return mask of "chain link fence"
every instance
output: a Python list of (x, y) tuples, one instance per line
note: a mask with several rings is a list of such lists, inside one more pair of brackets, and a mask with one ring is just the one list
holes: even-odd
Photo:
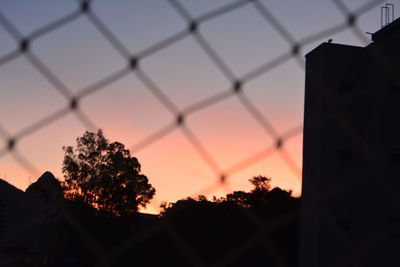
[[(330, 0), (344, 16), (342, 22), (300, 39), (295, 38), (282, 22), (282, 18), (275, 16), (266, 3), (259, 0), (244, 0), (232, 1), (199, 15), (194, 16), (186, 7), (186, 2), (181, 0), (167, 0), (166, 3), (176, 11), (176, 15), (185, 21), (185, 27), (163, 39), (135, 53), (131, 51), (95, 10), (96, 1), (77, 1), (75, 10), (27, 34), (23, 34), (12, 20), (0, 9), (0, 25), (15, 42), (16, 48), (0, 56), (0, 69), (22, 57), (27, 60), (65, 101), (57, 110), (41, 118), (32, 118), (32, 123), (15, 132), (10, 132), (0, 120), (0, 135), (5, 144), (0, 150), (0, 157), (11, 156), (23, 168), (37, 177), (41, 170), (27, 157), (19, 151), (24, 139), (36, 133), (40, 134), (44, 128), (63, 120), (68, 115), (73, 114), (82, 125), (82, 129), (95, 130), (103, 125), (96, 125), (92, 117), (84, 111), (84, 101), (91, 98), (101, 91), (106, 91), (114, 84), (132, 74), (164, 108), (173, 119), (162, 124), (153, 132), (131, 147), (134, 153), (147, 150), (156, 142), (163, 142), (163, 138), (175, 131), (179, 131), (214, 175), (214, 182), (205, 188), (198, 188), (197, 193), (187, 195), (211, 194), (221, 188), (224, 192), (232, 192), (231, 176), (245, 169), (251, 169), (256, 164), (278, 153), (285, 165), (301, 180), (301, 167), (297, 156), (291, 154), (286, 147), (286, 143), (302, 136), (303, 126), (301, 121), (286, 131), (280, 131), (269, 118), (269, 114), (264, 113), (247, 94), (247, 85), (253, 81), (294, 59), (303, 70), (305, 66), (302, 50), (308, 45), (323, 41), (334, 34), (350, 30), (360, 42), (366, 44), (370, 42), (358, 26), (358, 19), (364, 14), (378, 7), (384, 1), (367, 1), (353, 11), (341, 0)], [(103, 37), (103, 41), (111, 45), (126, 64), (91, 82), (89, 86), (74, 90), (38, 55), (32, 47), (43, 38), (74, 22), (82, 17), (86, 18), (95, 29)], [(286, 43), (289, 48), (255, 68), (247, 70), (244, 74), (238, 75), (208, 40), (201, 27), (242, 8), (253, 8), (255, 15), (265, 21), (265, 25), (273, 28)], [(205, 56), (222, 75), (230, 86), (182, 108), (176, 104), (173, 97), (163, 90), (163, 84), (159, 84), (142, 66), (155, 55), (176, 45), (190, 37), (202, 50)], [(263, 147), (253, 154), (243, 155), (240, 161), (223, 168), (211, 151), (188, 121), (195, 114), (219, 105), (224, 101), (233, 98), (237, 99), (242, 106), (265, 132), (265, 137), (273, 140), (271, 145)], [(126, 236), (125, 241), (106, 251), (101, 248), (83, 226), (81, 220), (66, 212), (66, 217), (70, 227), (74, 228), (91, 250), (99, 265), (109, 266), (115, 258), (160, 232), (164, 232), (190, 264), (197, 266), (207, 265), (169, 223), (158, 224), (132, 236)], [(221, 255), (219, 260), (212, 264), (217, 266), (228, 265), (254, 246), (263, 242), (268, 243), (263, 247), (274, 259), (276, 266), (287, 266), (285, 259), (281, 257), (272, 243), (266, 242), (268, 234), (276, 228), (294, 219), (295, 214), (288, 214), (266, 225), (250, 212), (245, 212), (244, 216), (256, 231), (238, 248), (225, 255)], [(333, 226), (333, 231), (341, 236), (346, 235), (342, 230)], [(25, 222), (14, 229), (27, 227), (30, 222)], [(2, 92), (9, 89), (1, 87)], [(380, 54), (376, 56), (385, 60)], [(175, 67), (171, 61), (171, 68)], [(328, 100), (331, 96), (325, 95)]]

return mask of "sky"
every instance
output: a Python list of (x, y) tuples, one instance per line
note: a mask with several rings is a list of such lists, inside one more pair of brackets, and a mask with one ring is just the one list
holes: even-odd
[[(284, 142), (283, 153), (273, 148), (276, 141), (243, 105), (235, 95), (191, 114), (185, 118), (185, 124), (219, 167), (217, 172), (210, 167), (179, 127), (144, 147), (136, 147), (142, 140), (174, 122), (175, 116), (150, 91), (135, 74), (127, 75), (101, 90), (82, 99), (79, 103), (80, 109), (98, 128), (102, 128), (109, 141), (119, 141), (126, 145), (142, 164), (142, 171), (156, 189), (156, 196), (145, 212), (157, 212), (161, 201), (172, 201), (200, 194), (221, 196), (233, 190), (250, 190), (248, 179), (256, 175), (264, 175), (272, 178), (272, 185), (291, 190), (298, 196), (301, 192), (301, 170), (303, 105), (304, 101), (304, 56), (321, 43), (331, 39), (336, 43), (365, 46), (370, 38), (365, 32), (375, 32), (381, 28), (380, 6), (387, 2), (382, 2), (358, 18), (357, 25), (364, 39), (357, 37), (351, 28), (332, 34), (328, 33), (302, 47), (299, 61), (294, 57), (243, 84), (244, 95), (277, 132), (279, 137), (292, 130), (296, 133)], [(126, 61), (84, 15), (73, 21), (34, 40), (30, 48), (33, 54), (64, 83), (73, 95), (126, 66)], [(241, 77), (291, 49), (291, 45), (263, 17), (251, 3), (205, 22), (200, 25), (201, 34), (236, 77)], [(199, 101), (229, 89), (232, 84), (205, 52), (193, 36), (189, 36), (141, 60), (140, 68), (160, 89), (180, 111)], [(0, 65), (0, 125), (10, 137), (29, 126), (65, 106), (69, 103), (29, 62), (24, 55)], [(170, 36), (187, 28), (187, 23), (166, 0), (136, 1), (121, 0), (117, 1), (97, 0), (92, 3), (93, 11), (126, 48), (134, 55)], [(60, 119), (18, 140), (16, 150), (36, 168), (37, 172), (29, 171), (17, 161), (12, 153), (0, 153), (0, 177), (23, 190), (38, 178), (41, 172), (50, 171), (62, 181), (63, 146), (75, 145), (75, 139), (88, 129), (72, 111)], [(347, 18), (334, 2), (329, 0), (267, 0), (261, 1), (297, 42), (316, 33), (343, 23)], [(0, 0), (0, 12), (16, 27), (23, 37), (76, 10), (78, 6), (76, 1), (26, 0)], [(229, 0), (180, 0), (182, 4), (194, 18), (235, 1)], [(19, 46), (0, 24), (0, 59)], [(342, 1), (349, 10), (356, 10), (370, 1), (362, 0)], [(261, 159), (253, 160), (243, 168), (231, 168), (261, 151), (266, 151)], [(227, 183), (223, 186), (218, 183), (219, 173), (227, 173)], [(1, 134), (0, 151), (7, 146), (7, 137)], [(400, 6), (400, 0), (390, 2), (395, 4), (395, 18)], [(289, 155), (291, 164), (285, 155)]]

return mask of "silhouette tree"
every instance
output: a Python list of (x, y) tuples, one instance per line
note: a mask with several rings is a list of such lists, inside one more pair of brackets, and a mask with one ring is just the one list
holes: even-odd
[(141, 174), (141, 166), (137, 158), (131, 157), (130, 152), (124, 145), (118, 142), (110, 143), (104, 136), (101, 129), (96, 133), (86, 131), (83, 136), (77, 138), (77, 148), (71, 146), (63, 147), (65, 154), (62, 169), (64, 176), (63, 188), (65, 197), (69, 199), (82, 202), (91, 206), (104, 213), (119, 216), (130, 215), (138, 212), (139, 207), (145, 207), (155, 194), (155, 189), (149, 184), (148, 179), (145, 175)]
[[(227, 255), (235, 251), (239, 251), (243, 244), (260, 234), (251, 222), (256, 219), (258, 227), (264, 227), (268, 234), (260, 237), (260, 241), (266, 240), (275, 247), (274, 253), (278, 253), (285, 261), (283, 265), (288, 266), (298, 266), (299, 209), (299, 198), (293, 197), (291, 192), (276, 187), (271, 189), (270, 178), (262, 176), (256, 176), (248, 180), (254, 186), (249, 192), (241, 191), (236, 191), (220, 198), (215, 197), (210, 201), (204, 196), (183, 199), (173, 203), (162, 203), (161, 220), (165, 219), (172, 223), (175, 231), (181, 236), (206, 264), (212, 264), (223, 255)], [(255, 244), (250, 250), (236, 258), (229, 266), (276, 266), (275, 255), (260, 242), (259, 246)], [(270, 231), (267, 230), (282, 218), (287, 218), (287, 222), (281, 223)]]
[(271, 178), (266, 177), (262, 176), (256, 176), (248, 180), (253, 184), (254, 188), (252, 191), (252, 192), (261, 191), (269, 191), (270, 189), (270, 184)]
[(221, 201), (225, 201), (232, 202), (242, 207), (247, 208), (256, 207), (254, 206), (265, 204), (268, 195), (270, 191), (270, 184), (271, 178), (266, 177), (262, 176), (256, 176), (248, 180), (254, 187), (250, 192), (238, 191), (234, 191), (233, 193), (227, 194), (226, 198), (219, 199)]

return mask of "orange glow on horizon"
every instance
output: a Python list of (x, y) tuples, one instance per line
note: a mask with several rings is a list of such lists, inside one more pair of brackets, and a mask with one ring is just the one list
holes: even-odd
[[(244, 169), (240, 169), (227, 177), (226, 186), (218, 185), (218, 175), (211, 170), (178, 128), (176, 130), (137, 153), (132, 149), (132, 155), (138, 158), (142, 166), (142, 173), (148, 177), (150, 182), (156, 189), (156, 194), (150, 205), (140, 211), (155, 214), (159, 213), (159, 206), (163, 201), (172, 202), (191, 196), (195, 197), (200, 194), (205, 194), (210, 200), (212, 196), (221, 197), (234, 190), (242, 190), (247, 191), (251, 189), (251, 185), (248, 180), (257, 175), (262, 175), (272, 178), (271, 185), (293, 191), (294, 196), (299, 196), (301, 191), (301, 174), (294, 172), (286, 163), (278, 150), (273, 150), (271, 154)], [(213, 138), (204, 139), (211, 142), (206, 146), (213, 146), (211, 155), (217, 155), (216, 160), (225, 170), (252, 155), (273, 145), (273, 140), (268, 140), (264, 148), (259, 146), (259, 139), (248, 139), (235, 147), (237, 154), (232, 153), (232, 149), (225, 149), (231, 143), (236, 141), (227, 139), (225, 134), (218, 135), (214, 133)], [(23, 169), (12, 159), (11, 155), (7, 155), (1, 166), (7, 171), (5, 178), (10, 183), (23, 190), (38, 178), (41, 173), (35, 177)], [(49, 149), (44, 157), (34, 163), (42, 168), (41, 172), (48, 170), (52, 172), (58, 179), (62, 180), (61, 166), (63, 155), (60, 144), (57, 149)], [(284, 147), (293, 158), (297, 165), (301, 167), (301, 135), (286, 141)], [(104, 128), (104, 132), (110, 141), (119, 141), (125, 144), (129, 144), (129, 133), (122, 126), (120, 130), (114, 127), (110, 129)], [(32, 140), (37, 146), (41, 146), (40, 142), (47, 142), (43, 135), (38, 135), (42, 138), (33, 138)], [(48, 130), (50, 135), (59, 129), (50, 126)], [(62, 145), (76, 145), (73, 142)], [(77, 137), (69, 138), (71, 141)], [(122, 137), (124, 132), (126, 137)], [(220, 143), (221, 147), (216, 146)]]

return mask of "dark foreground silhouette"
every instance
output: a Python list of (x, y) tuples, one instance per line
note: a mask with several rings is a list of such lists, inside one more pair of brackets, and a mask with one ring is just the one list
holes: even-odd
[(120, 142), (111, 142), (103, 136), (103, 132), (100, 128), (96, 133), (87, 131), (80, 137), (76, 139), (76, 147), (71, 146), (63, 147), (65, 153), (62, 168), (64, 176), (64, 181), (62, 184), (65, 198), (84, 203), (95, 208), (101, 212), (119, 216), (125, 216), (137, 213), (140, 207), (145, 207), (151, 200), (155, 193), (155, 188), (150, 184), (148, 179), (145, 175), (141, 173), (141, 166), (137, 158), (132, 156), (129, 150)]
[[(299, 199), (292, 197), (290, 192), (277, 188), (270, 189), (268, 177), (255, 177), (250, 180), (255, 188), (249, 192), (237, 191), (222, 198), (214, 198), (211, 202), (202, 196), (180, 200), (175, 203), (165, 203), (160, 216), (136, 213), (124, 216), (112, 216), (108, 213), (103, 213), (89, 205), (82, 202), (64, 199), (61, 186), (51, 173), (47, 172), (28, 188), (25, 193), (19, 191), (13, 201), (17, 201), (19, 197), (24, 196), (23, 201), (29, 201), (32, 213), (40, 213), (40, 219), (28, 227), (23, 236), (18, 238), (7, 236), (8, 231), (19, 224), (18, 220), (33, 219), (21, 217), (5, 218), (7, 213), (3, 213), (2, 221), (13, 221), (2, 225), (4, 238), (2, 238), (0, 259), (4, 262), (8, 260), (28, 264), (23, 266), (98, 266), (105, 262), (110, 266), (189, 266), (196, 265), (261, 266), (297, 266), (298, 252), (298, 229)], [(0, 191), (11, 190), (12, 186), (4, 182), (0, 184)]]

